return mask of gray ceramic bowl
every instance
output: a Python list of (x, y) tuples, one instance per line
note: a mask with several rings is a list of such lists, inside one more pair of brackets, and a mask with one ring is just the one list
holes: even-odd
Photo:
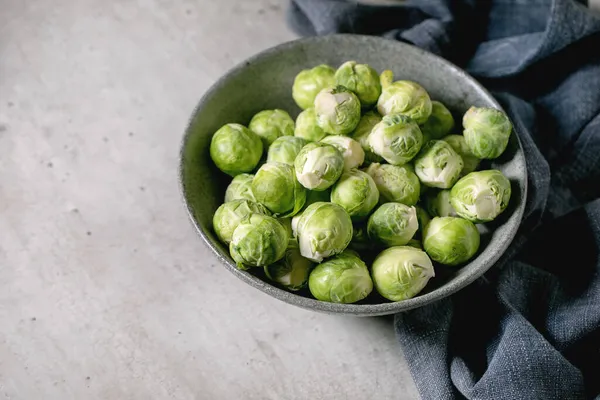
[(378, 70), (393, 69), (396, 79), (409, 79), (421, 83), (428, 91), (433, 99), (440, 100), (454, 112), (458, 123), (462, 115), (471, 105), (501, 108), (494, 98), (464, 71), (438, 57), (413, 46), (377, 37), (352, 35), (333, 35), (297, 40), (274, 47), (251, 58), (226, 73), (201, 99), (191, 119), (182, 143), (180, 173), (182, 194), (191, 219), (201, 237), (230, 272), (250, 285), (277, 299), (310, 310), (329, 313), (368, 316), (391, 314), (422, 306), (443, 298), (465, 287), (489, 269), (508, 247), (518, 229), (523, 213), (526, 194), (526, 167), (524, 155), (517, 136), (513, 134), (507, 151), (489, 166), (499, 169), (511, 180), (513, 193), (509, 207), (482, 236), (481, 248), (475, 259), (462, 268), (438, 267), (434, 278), (422, 293), (412, 299), (394, 303), (373, 295), (362, 304), (336, 304), (317, 301), (306, 292), (292, 293), (272, 285), (261, 275), (238, 270), (229, 255), (228, 248), (220, 243), (211, 228), (213, 213), (223, 201), (225, 188), (231, 179), (216, 169), (209, 156), (209, 147), (212, 134), (222, 125), (235, 122), (247, 125), (253, 114), (264, 109), (283, 108), (295, 117), (300, 111), (291, 97), (291, 89), (294, 78), (299, 71), (325, 62), (337, 68), (343, 61), (354, 60), (369, 64)]

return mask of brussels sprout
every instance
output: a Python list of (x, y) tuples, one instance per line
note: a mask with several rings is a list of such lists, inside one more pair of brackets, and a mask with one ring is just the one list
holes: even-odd
[(440, 217), (446, 217), (450, 216), (454, 217), (458, 216), (458, 215), (450, 203), (450, 190), (440, 190), (440, 191), (429, 193), (425, 200), (426, 206), (428, 211), (430, 215)]
[(432, 102), (426, 90), (420, 85), (415, 82), (404, 80), (397, 81), (390, 84), (391, 72), (386, 76), (382, 75), (382, 84), (383, 88), (382, 93), (378, 100), (377, 109), (381, 115), (396, 114), (400, 114), (408, 116), (418, 124), (424, 124), (432, 113)]
[(289, 246), (285, 252), (285, 256), (280, 261), (263, 267), (267, 278), (291, 291), (296, 291), (301, 289), (307, 285), (310, 272), (314, 265), (313, 262), (301, 256), (298, 246)]
[(295, 127), (294, 121), (286, 111), (278, 109), (272, 110), (264, 110), (258, 113), (252, 118), (248, 127), (252, 131), (260, 137), (263, 143), (264, 149), (266, 149), (278, 138), (284, 136), (293, 136)]
[(304, 139), (292, 136), (282, 136), (274, 141), (271, 145), (268, 150), (267, 163), (278, 162), (284, 163), (293, 166), (295, 158), (300, 151), (307, 143)]
[(330, 87), (335, 85), (335, 77), (334, 79), (335, 70), (328, 65), (322, 64), (311, 69), (307, 69), (300, 72), (295, 78), (292, 89), (292, 96), (298, 106), (302, 109), (307, 109), (313, 106), (315, 98), (320, 91), (325, 88)]
[(252, 192), (251, 185), (254, 175), (250, 174), (243, 173), (234, 177), (233, 179), (226, 189), (224, 203), (239, 199), (245, 199), (257, 202)]
[(452, 217), (434, 217), (427, 226), (424, 233), (423, 244), (424, 248), (427, 253), (433, 260), (442, 264), (454, 266), (461, 264), (469, 260), (478, 250), (480, 243), (480, 235), (475, 225), (471, 222), (462, 218)]
[(249, 266), (263, 267), (276, 262), (283, 257), (288, 246), (289, 238), (288, 232), (278, 220), (272, 217), (261, 214), (250, 214), (243, 218), (235, 229), (232, 236), (232, 240), (230, 244), (230, 254), (240, 269), (245, 269)]
[(372, 265), (372, 276), (374, 285), (378, 293), (387, 299), (393, 301), (402, 301), (413, 297), (423, 290), (431, 278), (435, 276), (434, 268), (430, 259), (424, 251), (408, 246), (395, 246), (387, 249), (380, 253), (374, 261)]
[(346, 249), (352, 238), (353, 232), (352, 222), (350, 217), (343, 207), (333, 203), (318, 202), (309, 206), (299, 215), (293, 218), (292, 223), (292, 228), (295, 236), (298, 240), (301, 254), (305, 257), (316, 262), (320, 262), (325, 258), (340, 253)]
[(511, 185), (509, 180), (498, 170), (487, 170), (473, 172), (460, 179), (451, 190), (450, 195), (450, 201), (458, 215), (472, 222), (477, 223), (492, 221), (494, 219), (505, 210), (509, 202), (511, 194)]
[(379, 200), (379, 192), (375, 183), (371, 177), (367, 173), (357, 170), (353, 170), (345, 172), (333, 187), (331, 194), (331, 202), (335, 203), (343, 207), (349, 214), (353, 220), (360, 220), (369, 215), (370, 213), (377, 204)]
[(298, 137), (302, 138), (310, 142), (315, 141), (319, 141), (328, 135), (318, 126), (314, 106), (301, 112), (298, 116), (296, 120), (294, 135)]
[(386, 164), (373, 163), (367, 168), (366, 173), (372, 177), (377, 187), (380, 194), (380, 200), (382, 203), (389, 202), (395, 202), (404, 204), (409, 206), (413, 206), (418, 202), (420, 193), (420, 182), (416, 175), (408, 165), (401, 166), (397, 166)]
[(324, 89), (316, 96), (314, 105), (318, 126), (322, 128), (326, 133), (336, 135), (346, 135), (352, 132), (356, 128), (361, 116), (361, 107), (360, 102), (356, 95), (343, 86), (335, 86), (337, 87)]
[(381, 122), (382, 118), (376, 111), (369, 111), (362, 116), (355, 130), (351, 133), (351, 137), (359, 143), (365, 152), (365, 162), (369, 163), (374, 162), (382, 162), (383, 158), (372, 152), (368, 143), (368, 138), (374, 126)]
[(311, 293), (317, 300), (336, 303), (343, 303), (347, 304), (357, 302), (367, 297), (372, 291), (373, 287), (373, 283), (366, 265), (359, 257), (358, 254), (350, 250), (347, 250), (342, 253), (316, 266), (310, 274), (309, 281), (309, 289)]
[(336, 84), (347, 88), (356, 94), (364, 108), (372, 107), (377, 101), (381, 93), (381, 86), (378, 73), (373, 68), (366, 64), (358, 64), (354, 61), (348, 61), (340, 66), (334, 76), (336, 80)]
[(421, 124), (421, 130), (424, 136), (427, 140), (436, 139), (440, 139), (452, 131), (455, 123), (451, 113), (440, 101), (431, 101), (432, 109), (431, 114), (425, 123)]
[(449, 135), (441, 139), (450, 144), (453, 149), (460, 155), (463, 160), (464, 165), (460, 175), (463, 176), (467, 174), (476, 170), (480, 163), (480, 159), (476, 158), (467, 145), (464, 136), (460, 135)]
[(216, 211), (213, 217), (213, 228), (218, 237), (223, 243), (228, 244), (230, 243), (234, 231), (243, 218), (253, 213), (268, 215), (271, 213), (261, 204), (245, 199), (236, 199), (221, 205)]
[(413, 237), (417, 231), (418, 227), (418, 222), (415, 207), (411, 207), (398, 203), (385, 203), (375, 210), (375, 211), (369, 218), (367, 228), (368, 234), (371, 239), (387, 246), (401, 246), (407, 244)]
[(398, 114), (392, 114), (384, 116), (382, 121), (375, 126), (368, 138), (368, 143), (372, 151), (383, 158), (389, 163), (395, 165), (402, 165), (407, 163), (413, 159), (418, 153), (423, 143), (423, 136), (417, 124), (408, 117)]
[(294, 167), (283, 163), (274, 162), (264, 164), (257, 172), (252, 182), (252, 191), (257, 201), (265, 206), (276, 215), (284, 217), (296, 215), (302, 208), (306, 200), (306, 190), (299, 184), (295, 178)]
[(259, 137), (253, 132), (247, 128), (239, 124), (226, 124), (217, 131), (212, 137), (210, 147), (210, 154), (211, 158), (217, 167), (223, 172), (231, 176), (235, 176), (247, 172), (252, 172), (259, 162), (263, 152), (263, 145)]
[(464, 136), (467, 144), (472, 153), (477, 157), (481, 159), (493, 159), (499, 157), (506, 149), (512, 130), (512, 124), (506, 114), (499, 110), (491, 108), (485, 108), (471, 107), (463, 117)]
[(458, 179), (464, 165), (462, 159), (447, 142), (438, 140), (430, 140), (423, 148), (423, 149), (415, 159), (415, 172), (423, 185), (444, 189), (450, 188)]
[(339, 178), (343, 172), (344, 168), (344, 159), (342, 153), (334, 146), (325, 143), (315, 142), (305, 145), (296, 158), (295, 165), (296, 178), (306, 189), (319, 191), (327, 189), (333, 185)]
[(414, 236), (418, 237), (422, 237), (424, 229), (430, 221), (431, 219), (430, 215), (425, 210), (423, 207), (419, 206), (415, 206), (416, 210), (417, 217), (418, 223), (418, 230), (416, 235)]
[(347, 171), (358, 167), (363, 164), (365, 157), (365, 153), (360, 144), (355, 140), (345, 136), (328, 136), (321, 140), (321, 143), (329, 144), (337, 148), (341, 152), (344, 159), (344, 170)]

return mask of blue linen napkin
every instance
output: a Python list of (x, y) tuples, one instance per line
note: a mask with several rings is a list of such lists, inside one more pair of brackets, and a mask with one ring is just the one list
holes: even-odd
[(507, 111), (516, 127), (526, 154), (529, 175), (527, 206), (522, 226), (511, 246), (494, 268), (473, 284), (451, 297), (425, 307), (395, 315), (396, 332), (420, 394), (425, 399), (585, 399), (600, 396), (600, 18), (580, 3), (570, 0), (416, 0), (377, 5), (341, 0), (291, 0), (288, 12), (288, 22), (300, 35), (320, 35), (340, 32), (379, 35), (410, 43), (440, 55), (464, 68), (492, 92)]

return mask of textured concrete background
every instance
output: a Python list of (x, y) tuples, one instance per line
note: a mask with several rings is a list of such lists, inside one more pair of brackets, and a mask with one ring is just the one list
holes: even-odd
[(193, 0), (0, 0), (0, 399), (99, 399), (412, 399), (418, 397), (387, 319), (361, 319), (313, 314), (276, 301), (242, 283), (220, 265), (196, 235), (179, 200), (177, 179), (177, 150), (187, 119), (201, 95), (226, 69), (261, 50), (294, 37), (284, 25), (282, 5), (278, 0)]

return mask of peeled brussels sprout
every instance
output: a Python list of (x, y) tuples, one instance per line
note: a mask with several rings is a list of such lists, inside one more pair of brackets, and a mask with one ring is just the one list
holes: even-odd
[(450, 201), (458, 215), (474, 223), (488, 222), (494, 219), (505, 210), (509, 202), (511, 194), (511, 185), (509, 180), (498, 170), (486, 170), (473, 172), (460, 179), (450, 191)]
[(387, 246), (399, 246), (406, 245), (413, 237), (417, 231), (418, 227), (418, 222), (415, 207), (411, 207), (398, 203), (385, 203), (375, 210), (375, 211), (369, 218), (367, 227), (369, 238)]
[(239, 124), (226, 124), (215, 133), (212, 138), (210, 148), (210, 154), (211, 158), (217, 167), (223, 172), (231, 176), (235, 176), (246, 172), (250, 172), (256, 167), (260, 160), (263, 152), (263, 145), (259, 137), (253, 132), (247, 128)]
[(368, 143), (368, 138), (374, 126), (381, 122), (382, 118), (376, 111), (368, 111), (361, 118), (351, 137), (359, 143), (365, 152), (365, 162), (369, 163), (374, 162), (382, 162), (383, 158), (372, 152)]
[(324, 89), (316, 96), (314, 105), (318, 126), (322, 128), (326, 133), (336, 135), (347, 135), (355, 129), (361, 117), (361, 105), (359, 100), (356, 95), (343, 86), (336, 86), (336, 87)]
[(317, 123), (316, 115), (314, 107), (310, 107), (303, 111), (299, 114), (296, 120), (294, 135), (303, 139), (310, 142), (315, 141), (319, 141), (328, 135), (321, 128)]
[(243, 173), (234, 177), (233, 179), (226, 189), (224, 202), (228, 202), (239, 199), (245, 199), (253, 201), (257, 201), (252, 192), (251, 185), (254, 175), (250, 174)]
[(294, 121), (286, 111), (278, 109), (272, 110), (264, 110), (254, 115), (249, 125), (249, 129), (258, 135), (263, 142), (263, 145), (266, 150), (277, 138), (284, 136), (293, 136), (295, 127)]
[(307, 189), (319, 191), (327, 189), (337, 181), (343, 172), (344, 168), (344, 159), (342, 153), (334, 146), (325, 143), (313, 142), (304, 146), (296, 158), (295, 163), (295, 171), (297, 180)]
[(369, 215), (370, 213), (377, 204), (379, 200), (379, 192), (375, 183), (371, 177), (367, 173), (357, 170), (352, 170), (344, 173), (333, 187), (331, 194), (331, 202), (335, 203), (343, 207), (349, 214), (353, 220), (359, 220)]
[(245, 199), (236, 199), (221, 205), (216, 211), (213, 217), (213, 228), (218, 237), (223, 243), (228, 244), (230, 243), (234, 231), (240, 223), (241, 220), (252, 213), (270, 215), (270, 212), (261, 204)]
[(450, 190), (441, 190), (436, 193), (435, 192), (429, 193), (426, 197), (426, 203), (427, 209), (430, 215), (440, 217), (445, 217), (450, 216), (454, 217), (458, 216), (458, 215), (452, 206), (450, 202)]
[(292, 223), (292, 228), (295, 236), (298, 240), (299, 245), (302, 256), (314, 261), (320, 262), (325, 258), (338, 254), (345, 250), (352, 238), (353, 232), (352, 222), (350, 217), (343, 207), (333, 203), (318, 202), (309, 206), (299, 215), (293, 218)]
[(418, 202), (420, 193), (420, 182), (416, 175), (408, 165), (402, 166), (397, 166), (386, 164), (373, 163), (367, 168), (366, 173), (372, 177), (380, 194), (380, 200), (382, 203), (389, 202), (395, 202), (404, 204), (409, 206), (413, 206)]
[(419, 293), (427, 284), (430, 279), (436, 275), (431, 261), (425, 252), (410, 246), (396, 246), (385, 250), (377, 256), (372, 265), (372, 276), (374, 285), (378, 293), (387, 299), (393, 301), (402, 301), (413, 297)]
[(385, 71), (382, 75), (382, 93), (378, 100), (377, 109), (381, 115), (396, 114), (401, 114), (409, 117), (419, 124), (425, 123), (431, 114), (432, 110), (432, 102), (427, 92), (423, 87), (415, 82), (403, 80), (390, 83), (390, 77), (383, 74), (391, 75), (391, 71)]
[(268, 150), (267, 163), (278, 162), (284, 163), (293, 166), (295, 158), (300, 151), (307, 143), (304, 139), (292, 136), (282, 136), (274, 141), (271, 145)]
[(279, 216), (292, 216), (298, 213), (302, 208), (306, 200), (306, 191), (295, 178), (294, 167), (283, 163), (274, 162), (264, 164), (257, 172), (252, 182), (252, 191), (257, 201), (267, 207), (270, 211)]
[(427, 253), (433, 260), (442, 264), (453, 266), (461, 264), (469, 260), (478, 250), (480, 243), (480, 235), (475, 225), (471, 222), (462, 218), (452, 217), (434, 217), (427, 226), (424, 233), (423, 244), (424, 248)]
[(441, 139), (450, 144), (453, 149), (460, 155), (463, 160), (464, 165), (461, 172), (461, 176), (465, 175), (476, 170), (480, 163), (480, 159), (475, 157), (467, 145), (464, 136), (460, 135), (449, 135)]
[(395, 165), (402, 165), (407, 163), (413, 159), (418, 153), (423, 143), (423, 137), (419, 127), (415, 122), (408, 117), (398, 114), (391, 114), (383, 117), (382, 121), (375, 126), (368, 138), (368, 142), (372, 152), (383, 158), (389, 163)]
[(300, 72), (295, 78), (292, 89), (292, 96), (298, 106), (302, 109), (307, 109), (313, 106), (315, 98), (320, 91), (325, 88), (330, 87), (335, 85), (335, 77), (334, 79), (335, 70), (330, 66), (322, 64), (311, 69), (307, 69)]
[(337, 148), (341, 152), (344, 159), (344, 170), (347, 171), (358, 167), (363, 164), (365, 157), (364, 151), (359, 143), (353, 139), (345, 136), (328, 136), (321, 140), (321, 143), (329, 144)]
[(336, 303), (343, 303), (347, 304), (357, 302), (367, 297), (372, 291), (373, 287), (373, 283), (366, 265), (359, 257), (358, 254), (350, 250), (347, 250), (342, 253), (316, 266), (310, 274), (309, 281), (309, 289), (311, 293), (317, 300)]
[(431, 218), (427, 211), (424, 208), (420, 206), (415, 206), (417, 215), (418, 225), (419, 225), (416, 237), (422, 237), (424, 229), (427, 225), (430, 222)]
[(415, 171), (422, 184), (430, 187), (434, 187), (444, 189), (450, 188), (458, 179), (464, 165), (462, 159), (447, 142), (438, 140), (431, 140), (426, 144), (421, 152), (415, 159)]
[(347, 88), (356, 94), (364, 108), (372, 107), (377, 101), (381, 93), (381, 86), (378, 73), (373, 68), (366, 64), (358, 64), (354, 61), (348, 61), (340, 66), (334, 75), (337, 85), (341, 85)]
[(463, 117), (464, 136), (467, 144), (472, 153), (477, 157), (481, 159), (493, 159), (499, 157), (506, 149), (512, 130), (512, 124), (506, 114), (499, 110), (492, 108), (485, 108), (471, 107)]
[(314, 265), (313, 262), (301, 256), (298, 246), (289, 246), (285, 252), (284, 257), (276, 263), (264, 266), (264, 270), (267, 277), (274, 282), (292, 291), (296, 291), (301, 289), (307, 285), (310, 272)]
[(262, 267), (276, 262), (283, 257), (288, 246), (289, 238), (289, 234), (282, 224), (276, 218), (261, 214), (251, 214), (243, 218), (233, 233), (230, 245), (230, 252), (232, 257), (240, 269), (247, 269), (248, 266)]
[(454, 126), (454, 119), (450, 111), (439, 101), (432, 101), (432, 109), (431, 114), (427, 120), (421, 126), (421, 130), (424, 136), (428, 140), (435, 139), (439, 139), (451, 132)]

